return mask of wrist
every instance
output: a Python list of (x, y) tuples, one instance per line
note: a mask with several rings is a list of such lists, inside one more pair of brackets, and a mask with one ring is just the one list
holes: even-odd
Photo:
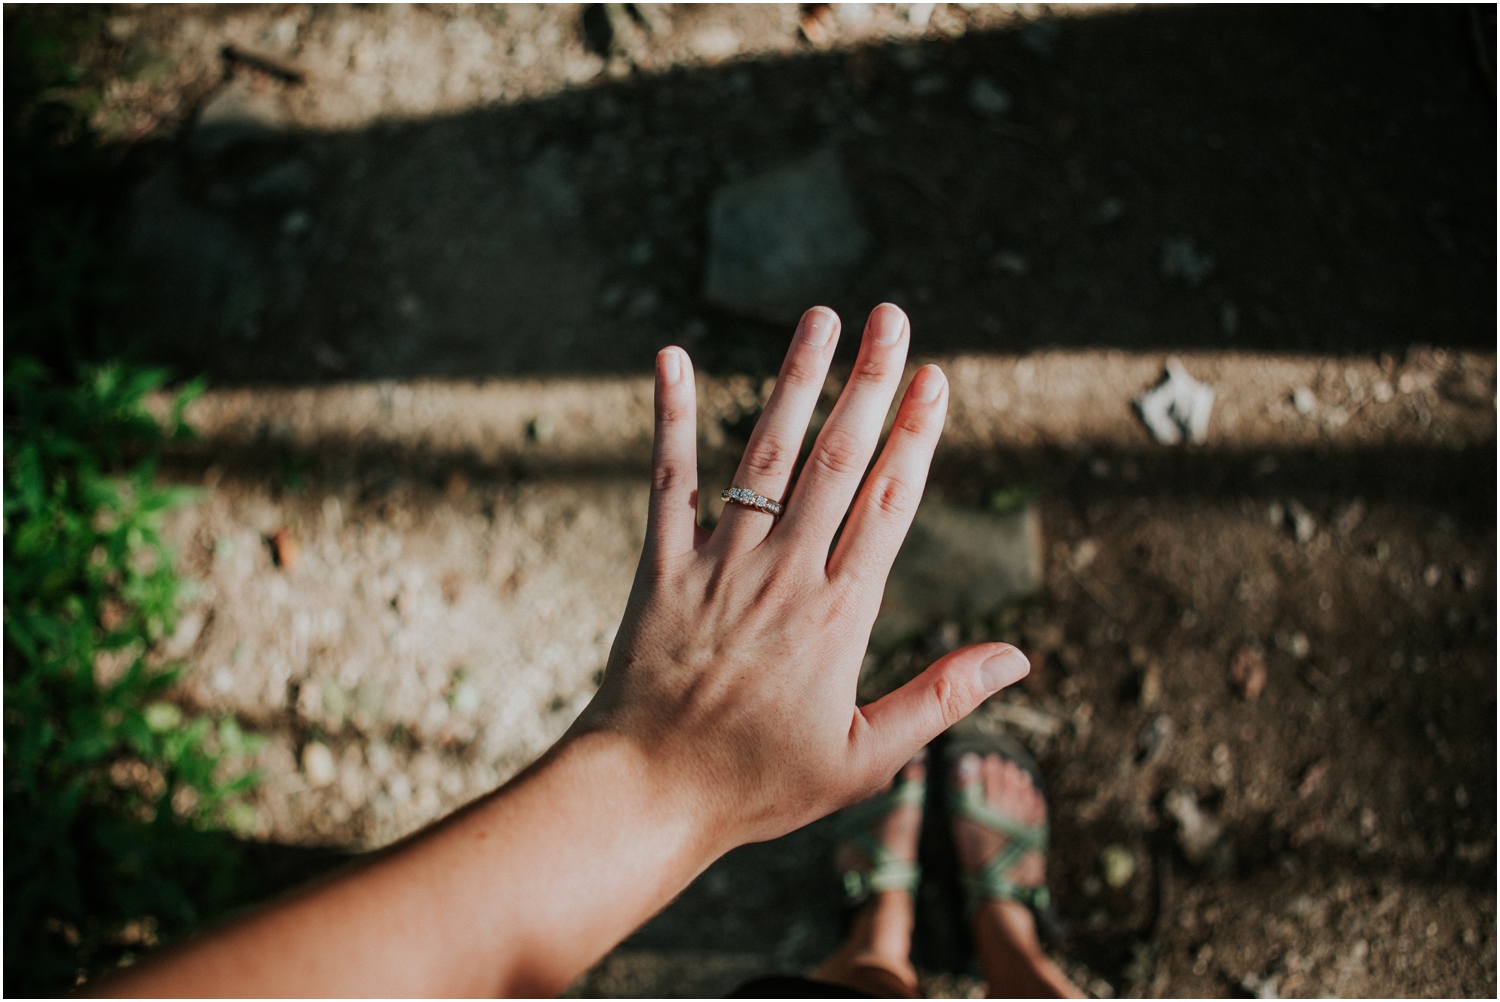
[(683, 886), (728, 850), (738, 845), (720, 819), (722, 811), (699, 777), (678, 766), (675, 756), (666, 755), (625, 732), (609, 727), (591, 727), (572, 730), (537, 763), (538, 779), (571, 789), (589, 788), (601, 795), (602, 821), (622, 831), (645, 833), (656, 850), (651, 855), (675, 874), (687, 873)]

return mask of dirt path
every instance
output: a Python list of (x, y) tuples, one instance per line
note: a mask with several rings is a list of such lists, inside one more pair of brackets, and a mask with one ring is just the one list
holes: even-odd
[[(955, 402), (930, 496), (978, 513), (1005, 491), (1038, 511), (1046, 560), (1037, 596), (982, 615), (946, 614), (870, 653), (864, 690), (873, 695), (968, 639), (1011, 638), (1032, 654), (1034, 678), (984, 711), (1036, 748), (1049, 779), (1055, 828), (1051, 882), (1068, 925), (1061, 960), (1096, 995), (1494, 994), (1495, 988), (1495, 93), (1466, 12), (1422, 10), (1110, 9), (1061, 18), (1027, 5), (845, 5), (810, 23), (796, 6), (580, 8), (314, 8), (112, 8), (91, 57), (117, 74), (98, 120), (122, 144), (133, 194), (120, 220), (144, 289), (134, 311), (160, 359), (211, 375), (216, 389), (195, 413), (205, 444), (176, 458), (170, 475), (208, 488), (171, 531), (203, 594), (176, 646), (197, 665), (182, 698), (242, 715), (269, 732), (258, 836), (360, 849), (385, 843), (503, 780), (560, 734), (596, 685), (640, 547), (649, 426), (646, 363), (662, 343), (685, 343), (700, 365), (703, 483), (726, 479), (775, 371), (787, 325), (715, 305), (704, 292), (711, 205), (725, 187), (830, 149), (870, 250), (825, 295), (850, 323), (883, 298), (910, 310), (920, 354), (946, 362)], [(575, 994), (718, 994), (750, 974), (812, 965), (840, 935), (826, 824), (729, 855), (577, 986)], [(1131, 409), (1171, 352), (1218, 392), (1207, 442), (1186, 449), (1157, 446)], [(938, 994), (975, 989), (950, 886), (936, 878), (923, 893), (918, 958)], [(949, 874), (936, 807), (926, 871)]]

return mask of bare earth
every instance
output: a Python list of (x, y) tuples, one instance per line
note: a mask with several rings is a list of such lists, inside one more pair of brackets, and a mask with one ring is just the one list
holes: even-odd
[[(361, 850), (384, 845), (504, 781), (560, 735), (598, 686), (644, 533), (652, 352), (681, 342), (698, 361), (705, 522), (769, 388), (789, 327), (716, 308), (702, 298), (708, 205), (719, 186), (834, 147), (873, 249), (825, 298), (846, 318), (845, 348), (870, 305), (889, 298), (912, 313), (915, 355), (944, 363), (954, 403), (927, 497), (957, 510), (989, 511), (997, 492), (1034, 511), (1042, 562), (1033, 592), (998, 609), (955, 609), (871, 647), (862, 691), (876, 696), (961, 642), (1009, 638), (1031, 655), (1033, 677), (979, 712), (1031, 745), (1046, 772), (1053, 827), (1050, 881), (1066, 926), (1055, 952), (1094, 995), (1495, 995), (1495, 93), (1466, 11), (1097, 8), (1060, 16), (1034, 5), (845, 6), (803, 29), (800, 8), (634, 5), (635, 15), (584, 7), (121, 7), (109, 9), (90, 57), (118, 75), (97, 122), (124, 149), (132, 194), (119, 228), (140, 265), (135, 321), (153, 332), (155, 356), (213, 380), (192, 416), (203, 440), (174, 456), (167, 475), (206, 488), (168, 527), (184, 569), (202, 585), (169, 652), (194, 666), (179, 696), (187, 705), (234, 713), (268, 735), (253, 838)], [(807, 970), (842, 934), (826, 823), (730, 854), (573, 988), (573, 995), (714, 995), (759, 972)], [(931, 807), (916, 959), (935, 995), (979, 991), (959, 919), (940, 804)], [(1171, 354), (1218, 393), (1204, 445), (1158, 446), (1131, 409)], [(1133, 871), (1112, 887), (1101, 858), (1121, 846)]]

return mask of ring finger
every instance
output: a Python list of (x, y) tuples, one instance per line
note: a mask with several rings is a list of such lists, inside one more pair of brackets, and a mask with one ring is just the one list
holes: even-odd
[[(746, 489), (777, 502), (783, 501), (809, 422), (821, 391), (838, 339), (840, 320), (832, 310), (819, 306), (805, 312), (784, 361), (771, 396), (751, 436), (731, 486)], [(735, 549), (747, 549), (764, 540), (775, 520), (766, 513), (732, 501), (727, 503), (713, 537), (722, 546)]]

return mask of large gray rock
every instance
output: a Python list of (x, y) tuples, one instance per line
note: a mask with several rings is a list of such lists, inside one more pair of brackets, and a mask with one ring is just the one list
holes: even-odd
[(888, 580), (880, 611), (870, 643), (876, 651), (936, 622), (946, 620), (963, 621), (985, 616), (1003, 605), (1039, 588), (1043, 580), (1043, 551), (1039, 517), (1032, 506), (1007, 514), (963, 508), (930, 500), (920, 506)]
[(709, 223), (710, 243), (705, 295), (710, 302), (730, 310), (775, 321), (794, 319), (806, 308), (837, 296), (848, 274), (869, 248), (870, 238), (859, 219), (854, 199), (846, 183), (836, 150), (826, 148), (803, 161), (720, 189), (711, 203)]

